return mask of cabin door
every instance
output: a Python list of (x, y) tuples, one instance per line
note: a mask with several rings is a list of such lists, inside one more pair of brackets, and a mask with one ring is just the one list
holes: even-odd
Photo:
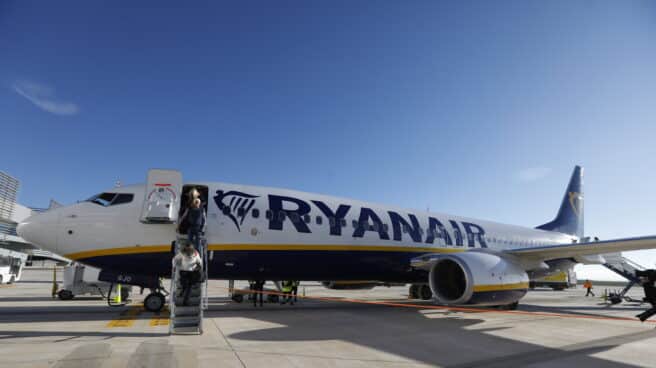
[(174, 170), (151, 169), (148, 172), (144, 202), (142, 212), (141, 221), (147, 223), (175, 223), (178, 219), (180, 206), (181, 204), (182, 180), (182, 176), (181, 172)]

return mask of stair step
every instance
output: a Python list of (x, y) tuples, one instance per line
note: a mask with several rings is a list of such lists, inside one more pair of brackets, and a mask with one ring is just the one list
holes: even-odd
[(171, 322), (172, 322), (174, 327), (187, 326), (192, 326), (199, 325), (201, 320), (199, 316), (175, 316)]
[[(196, 298), (200, 298), (201, 297), (201, 293), (198, 293), (190, 292), (189, 296), (189, 300)], [(184, 299), (184, 295), (181, 293), (176, 293), (176, 298), (175, 296), (176, 301), (178, 301)]]
[(177, 334), (197, 334), (201, 333), (199, 326), (192, 326), (188, 327), (173, 327), (172, 332), (172, 333)]
[[(200, 284), (196, 285), (193, 285), (191, 286), (191, 290), (202, 289), (202, 285)], [(175, 288), (179, 290), (183, 290), (182, 285), (175, 285)]]
[(200, 306), (184, 306), (180, 305), (175, 307), (175, 317), (194, 316), (199, 316), (200, 314)]
[(199, 297), (190, 297), (188, 301), (188, 305), (186, 306), (183, 305), (183, 299), (181, 296), (180, 298), (176, 298), (175, 306), (176, 308), (183, 307), (195, 307), (200, 306), (201, 302), (201, 298)]

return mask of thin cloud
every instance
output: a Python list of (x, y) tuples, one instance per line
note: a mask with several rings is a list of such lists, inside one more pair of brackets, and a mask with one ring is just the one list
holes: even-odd
[(14, 91), (28, 100), (41, 109), (56, 115), (68, 116), (77, 114), (79, 111), (79, 107), (75, 103), (60, 101), (55, 99), (54, 89), (48, 86), (31, 82), (17, 82), (12, 86)]
[(517, 179), (524, 182), (532, 182), (543, 178), (547, 176), (551, 173), (552, 169), (544, 167), (532, 167), (519, 171), (517, 174)]

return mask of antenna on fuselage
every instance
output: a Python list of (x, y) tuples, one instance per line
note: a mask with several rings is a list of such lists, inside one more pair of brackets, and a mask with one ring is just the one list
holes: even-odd
[(115, 187), (118, 188), (120, 188), (122, 185), (121, 181), (119, 180), (118, 179), (115, 183)]

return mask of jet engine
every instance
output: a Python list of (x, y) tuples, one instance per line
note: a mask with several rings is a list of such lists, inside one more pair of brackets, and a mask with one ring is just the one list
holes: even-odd
[(449, 305), (513, 305), (526, 294), (529, 284), (528, 275), (519, 263), (510, 258), (502, 257), (496, 254), (479, 252), (465, 252), (457, 254), (441, 255), (431, 259), (427, 265), (429, 269), (429, 284), (434, 296), (439, 303)]

